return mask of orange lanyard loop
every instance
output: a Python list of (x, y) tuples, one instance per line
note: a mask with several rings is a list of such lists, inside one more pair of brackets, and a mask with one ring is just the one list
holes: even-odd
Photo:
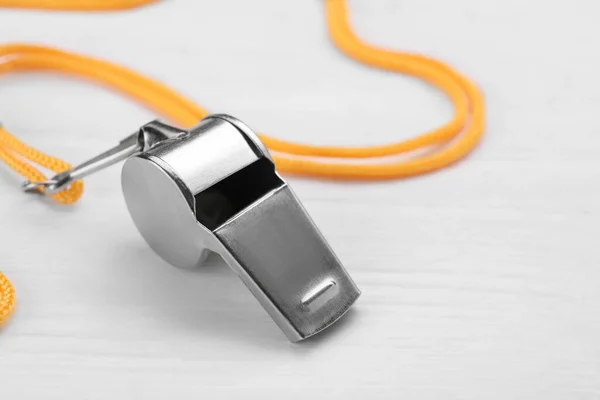
[[(382, 146), (356, 147), (316, 146), (289, 142), (263, 135), (262, 140), (275, 153), (274, 158), (279, 170), (292, 174), (337, 179), (394, 179), (423, 174), (443, 168), (466, 156), (477, 144), (483, 134), (485, 121), (485, 106), (482, 94), (471, 81), (443, 63), (423, 56), (383, 50), (363, 43), (353, 32), (349, 25), (345, 0), (325, 0), (331, 37), (338, 47), (349, 56), (361, 62), (379, 68), (412, 75), (422, 79), (444, 91), (455, 104), (455, 117), (446, 125), (413, 139)], [(84, 77), (112, 87), (140, 102), (184, 127), (191, 127), (208, 114), (204, 109), (165, 86), (133, 71), (108, 62), (49, 48), (17, 44), (0, 46), (0, 72), (29, 71), (51, 71)], [(2, 128), (0, 132), (0, 158), (15, 170), (33, 182), (46, 180), (42, 173), (25, 162), (24, 158), (58, 173), (67, 170), (70, 166), (62, 161), (44, 154), (27, 146)], [(374, 158), (404, 154), (434, 145), (441, 145), (434, 152), (416, 156), (407, 161), (372, 164), (338, 161), (344, 159)], [(52, 197), (59, 202), (68, 204), (77, 201), (83, 193), (83, 186), (80, 182)], [(317, 161), (309, 157), (331, 158), (336, 161)]]
[[(324, 178), (366, 180), (402, 178), (427, 173), (449, 166), (469, 154), (481, 139), (485, 126), (485, 102), (482, 94), (474, 83), (444, 63), (424, 56), (381, 49), (362, 42), (350, 28), (346, 0), (325, 0), (329, 30), (332, 40), (343, 53), (360, 62), (378, 68), (415, 76), (444, 91), (454, 103), (455, 111), (453, 119), (445, 125), (415, 138), (387, 145), (364, 147), (316, 146), (289, 142), (263, 135), (261, 139), (274, 153), (274, 159), (280, 172)], [(107, 85), (140, 102), (185, 128), (193, 126), (209, 113), (203, 108), (164, 85), (131, 70), (108, 62), (45, 47), (20, 44), (0, 45), (0, 74), (19, 71), (45, 71), (63, 73), (89, 79)], [(58, 173), (72, 168), (66, 162), (45, 154), (28, 146), (4, 129), (0, 127), (0, 159), (31, 182), (43, 181), (47, 179), (40, 171), (29, 164), (27, 160)], [(13, 7), (86, 11), (127, 9), (151, 3), (156, 0), (0, 0), (0, 7)], [(12, 287), (0, 273), (0, 324), (15, 304)], [(435, 151), (415, 155), (407, 161), (363, 164), (355, 160), (400, 155), (435, 146)], [(52, 196), (58, 202), (68, 204), (76, 202), (83, 193), (83, 183), (78, 181), (66, 190)], [(318, 161), (309, 157), (336, 160), (332, 161)]]

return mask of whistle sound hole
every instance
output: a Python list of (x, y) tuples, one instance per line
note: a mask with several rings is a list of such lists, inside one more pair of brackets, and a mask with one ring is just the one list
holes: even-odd
[(275, 189), (280, 187), (285, 183), (276, 175), (274, 166), (270, 160), (262, 158), (228, 177), (195, 196), (196, 204), (196, 216), (198, 221), (210, 230), (215, 229), (257, 200)]

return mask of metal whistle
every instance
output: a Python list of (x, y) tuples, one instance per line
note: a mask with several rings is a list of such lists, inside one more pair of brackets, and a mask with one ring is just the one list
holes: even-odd
[(228, 115), (214, 115), (206, 118), (190, 131), (183, 131), (156, 121), (149, 123), (114, 149), (46, 182), (26, 185), (26, 190), (34, 190), (43, 184), (49, 193), (62, 190), (75, 180), (122, 159), (126, 159), (122, 173), (122, 188), (129, 211), (138, 230), (153, 250), (167, 262), (179, 268), (192, 269), (200, 266), (210, 252), (217, 252), (236, 273), (290, 340), (294, 343), (324, 330), (345, 314), (360, 295), (359, 290), (290, 187), (277, 173), (272, 159), (263, 143), (246, 125)]

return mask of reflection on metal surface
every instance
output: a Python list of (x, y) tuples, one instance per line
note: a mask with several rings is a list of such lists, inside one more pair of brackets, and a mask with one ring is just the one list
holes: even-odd
[(336, 293), (336, 282), (332, 279), (327, 279), (320, 284), (311, 289), (301, 300), (302, 304), (312, 310), (314, 310), (322, 306), (326, 302), (332, 298)]

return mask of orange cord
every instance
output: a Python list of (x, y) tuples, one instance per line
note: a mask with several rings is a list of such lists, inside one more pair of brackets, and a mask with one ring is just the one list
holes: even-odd
[(14, 288), (10, 281), (0, 272), (0, 326), (2, 326), (8, 319), (11, 315), (16, 305), (16, 298)]
[[(474, 83), (444, 63), (424, 56), (385, 50), (362, 42), (350, 28), (346, 0), (326, 0), (327, 20), (332, 40), (343, 53), (360, 62), (378, 68), (415, 76), (443, 90), (455, 104), (454, 118), (446, 125), (412, 139), (387, 145), (364, 147), (316, 146), (289, 142), (263, 135), (261, 139), (274, 153), (274, 159), (280, 172), (324, 178), (366, 180), (403, 178), (431, 172), (448, 166), (463, 158), (473, 150), (481, 138), (485, 127), (485, 103), (481, 92)], [(147, 106), (183, 127), (190, 127), (209, 114), (206, 110), (162, 84), (128, 69), (108, 62), (45, 47), (21, 44), (0, 45), (0, 73), (24, 71), (49, 71), (78, 76), (112, 87)], [(70, 165), (61, 160), (44, 154), (26, 145), (4, 129), (0, 127), (0, 159), (31, 182), (47, 180), (44, 174), (26, 162), (27, 160), (58, 173), (70, 169)], [(0, 0), (0, 7), (18, 7), (69, 10), (115, 10), (142, 6), (156, 0), (99, 0), (95, 1), (71, 0)], [(434, 152), (416, 156), (407, 161), (370, 164), (343, 162), (339, 159), (357, 159), (400, 155), (429, 147), (438, 144)], [(68, 189), (51, 197), (58, 202), (68, 204), (76, 202), (83, 193), (83, 182), (76, 182)], [(0, 316), (10, 314), (10, 308), (0, 301)], [(331, 162), (317, 161), (305, 157), (316, 157), (338, 159)]]
[(152, 3), (158, 2), (160, 0), (0, 0), (0, 7), (7, 8), (33, 9), (48, 10), (77, 11), (113, 11), (137, 8)]

